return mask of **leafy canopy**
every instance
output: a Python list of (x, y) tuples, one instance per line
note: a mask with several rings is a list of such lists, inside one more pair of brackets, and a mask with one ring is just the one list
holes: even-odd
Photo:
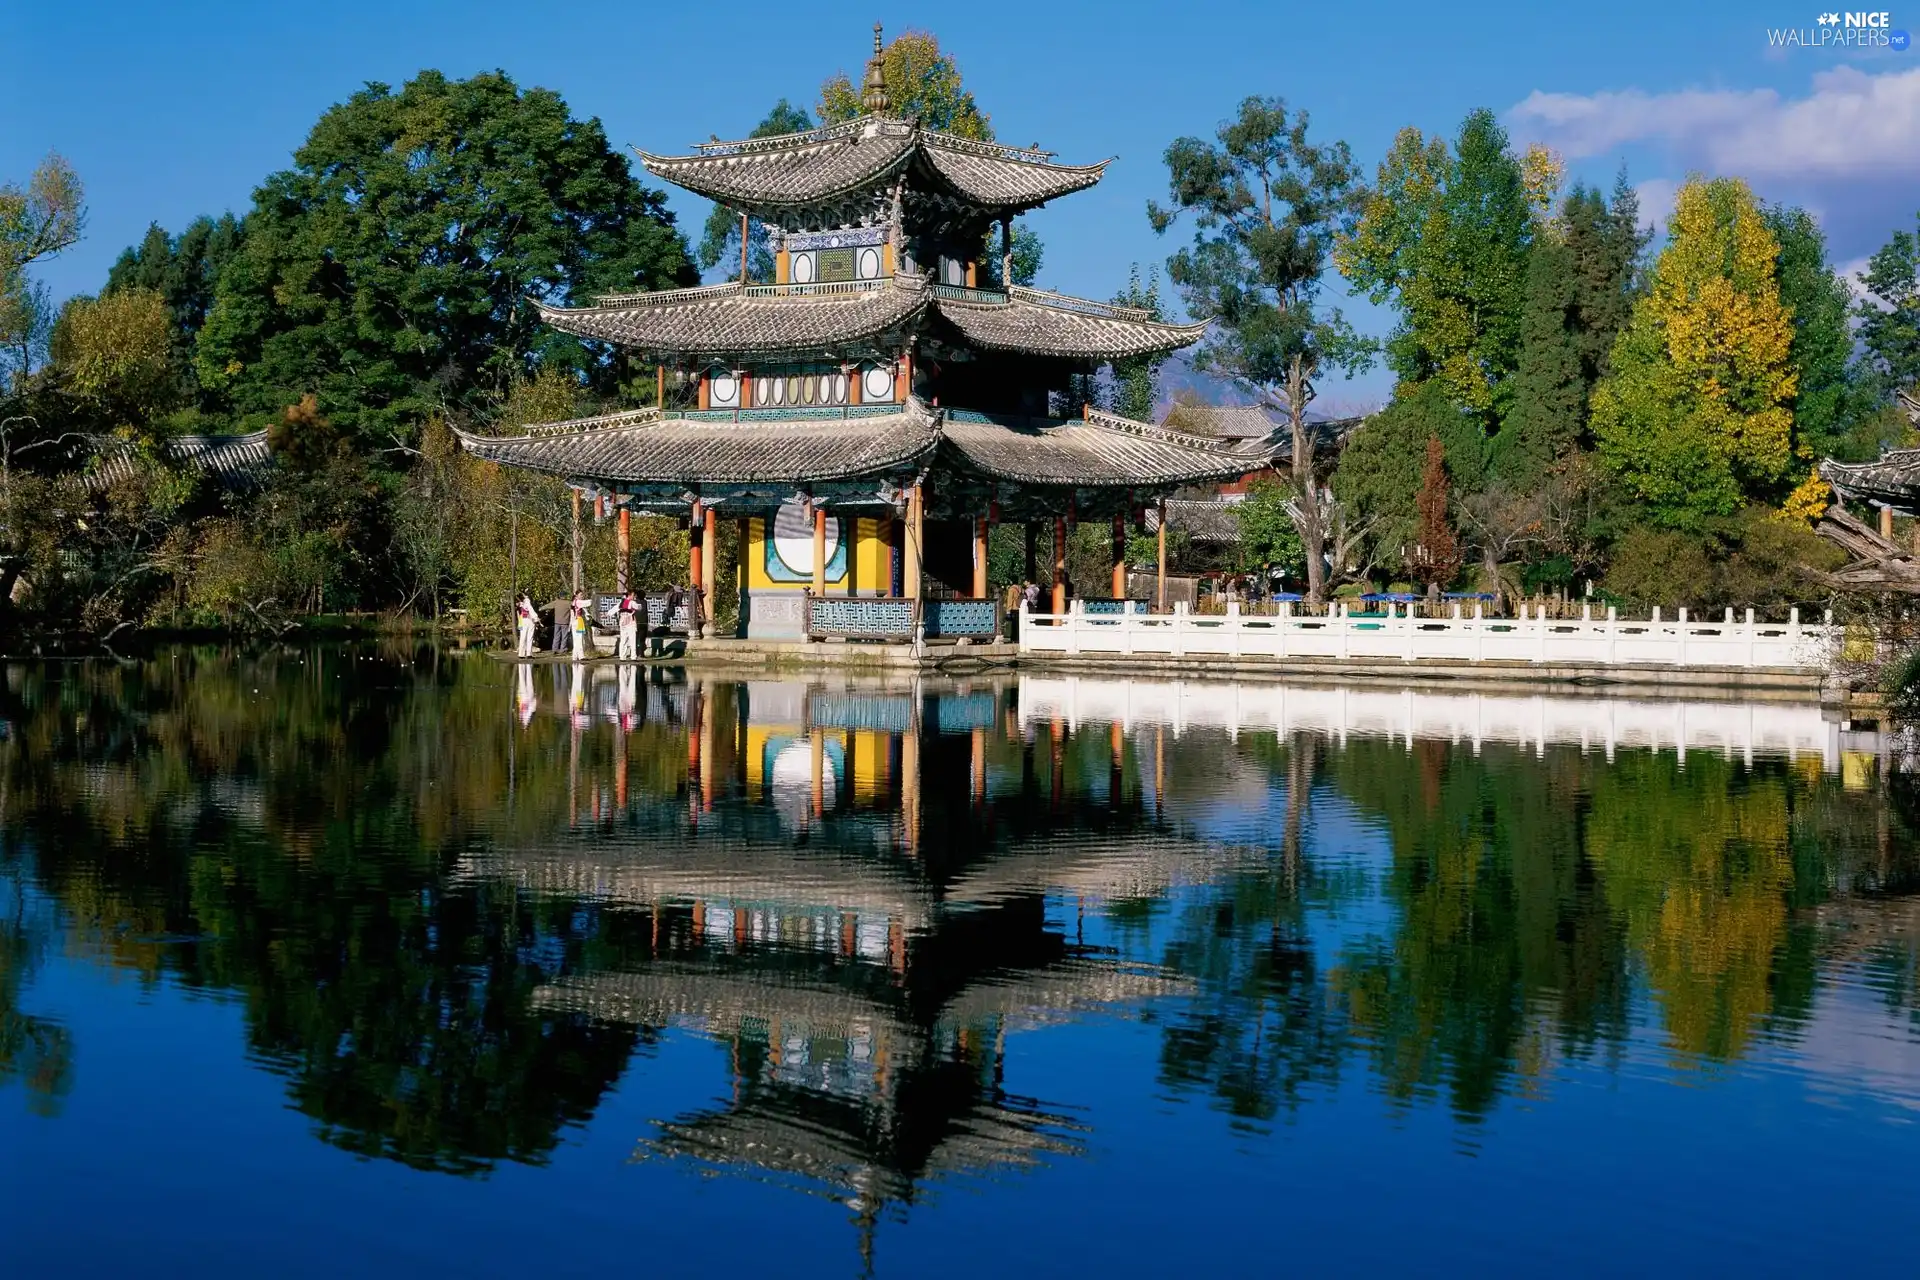
[[(929, 32), (909, 29), (885, 45), (882, 61), (893, 117), (917, 119), (922, 127), (980, 141), (992, 141), (994, 136), (989, 117), (979, 109), (971, 92), (965, 88), (959, 67), (952, 56), (942, 51), (937, 36)], [(822, 125), (831, 125), (864, 115), (859, 85), (842, 71), (822, 82), (816, 114)]]
[(577, 341), (543, 327), (525, 299), (562, 302), (605, 290), (648, 289), (694, 283), (697, 276), (660, 193), (640, 187), (596, 120), (574, 120), (559, 95), (544, 89), (523, 90), (498, 71), (459, 81), (425, 71), (398, 91), (374, 83), (322, 116), (288, 170), (270, 176), (255, 194), (242, 249), (225, 269), (196, 351), (200, 382), (230, 397), (238, 412), (262, 421), (309, 392), (317, 395), (323, 412), (365, 439), (407, 438), (428, 412), (499, 392), (541, 359), (555, 359), (610, 378)]
[(1593, 391), (1593, 424), (1601, 458), (1659, 521), (1673, 526), (1699, 528), (1708, 517), (1732, 514), (1745, 500), (1777, 498), (1793, 461), (1791, 404), (1798, 383), (1790, 358), (1793, 328), (1774, 275), (1780, 248), (1750, 190), (1739, 179), (1693, 180), (1681, 189), (1669, 228), (1670, 241), (1654, 266), (1650, 290), (1638, 303), (1612, 354), (1612, 372)]
[(1883, 398), (1920, 384), (1920, 231), (1896, 231), (1885, 245), (1872, 256), (1860, 280), (1870, 297), (1859, 304), (1856, 313), (1859, 323), (1858, 336), (1864, 351), (1871, 388)]
[[(716, 205), (708, 216), (696, 257), (703, 271), (725, 266), (731, 279), (740, 259), (741, 216), (724, 206)], [(782, 98), (749, 134), (750, 138), (772, 137), (810, 130), (813, 125), (805, 110)], [(766, 283), (773, 281), (775, 270), (774, 258), (765, 225), (750, 219), (748, 227), (748, 277), (751, 282)]]
[(1492, 112), (1481, 108), (1466, 118), (1452, 148), (1411, 128), (1400, 131), (1382, 164), (1356, 227), (1342, 237), (1336, 257), (1342, 273), (1377, 304), (1396, 303), (1402, 318), (1386, 349), (1388, 364), (1404, 383), (1438, 379), (1457, 404), (1484, 417), (1489, 428), (1498, 428), (1512, 400), (1508, 380), (1517, 367), (1527, 286), (1527, 263), (1537, 212), (1550, 207), (1559, 182), (1559, 161), (1541, 148), (1516, 157)]
[(1358, 174), (1345, 141), (1322, 146), (1308, 140), (1309, 114), (1290, 110), (1280, 98), (1249, 97), (1240, 103), (1236, 116), (1220, 125), (1213, 141), (1183, 136), (1166, 149), (1170, 204), (1149, 203), (1148, 216), (1156, 232), (1165, 233), (1183, 213), (1192, 215), (1194, 241), (1169, 259), (1169, 273), (1192, 314), (1217, 316), (1218, 323), (1196, 355), (1199, 366), (1270, 389), (1285, 385), (1297, 359), (1309, 378), (1325, 366), (1357, 370), (1370, 362), (1371, 352), (1335, 310), (1322, 314), (1316, 309), (1322, 280), (1336, 237), (1350, 230), (1359, 208)]

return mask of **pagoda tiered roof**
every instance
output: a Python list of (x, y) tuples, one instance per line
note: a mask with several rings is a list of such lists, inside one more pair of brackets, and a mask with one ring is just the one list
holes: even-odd
[(834, 125), (786, 135), (699, 145), (691, 156), (665, 156), (636, 151), (643, 165), (657, 177), (734, 209), (778, 222), (780, 214), (889, 187), (904, 175), (916, 189), (944, 193), (995, 217), (1021, 213), (1098, 182), (1110, 160), (1078, 167), (1053, 163), (1051, 153), (972, 140), (921, 127), (912, 120), (870, 115)]
[(656, 408), (533, 427), (521, 436), (499, 437), (458, 432), (467, 452), (482, 459), (573, 478), (620, 484), (739, 484), (826, 481), (873, 475), (919, 462), (937, 443), (936, 415), (916, 398), (904, 403), (811, 410), (790, 408), (664, 415)]
[(911, 397), (903, 404), (838, 408), (692, 411), (669, 417), (649, 409), (534, 427), (519, 436), (497, 437), (458, 432), (468, 452), (487, 460), (613, 486), (705, 483), (714, 485), (791, 484), (870, 477), (919, 466), (938, 449), (962, 470), (977, 477), (1047, 487), (1132, 485), (1144, 489), (1235, 478), (1268, 464), (1274, 441), (1225, 441), (1187, 435), (1099, 411), (1068, 419), (1032, 418), (932, 408)]
[(690, 289), (607, 296), (584, 308), (536, 305), (543, 320), (564, 331), (656, 357), (690, 361), (793, 357), (833, 357), (887, 334), (926, 330), (935, 316), (971, 347), (1081, 361), (1114, 360), (1173, 351), (1202, 338), (1207, 324), (1180, 325), (1157, 321), (1146, 311), (1018, 286), (1001, 291), (929, 284), (924, 277), (904, 274), (878, 280), (804, 285), (746, 285), (734, 282)]

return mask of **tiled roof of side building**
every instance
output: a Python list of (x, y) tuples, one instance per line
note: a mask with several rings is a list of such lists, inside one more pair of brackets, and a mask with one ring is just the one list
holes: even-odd
[[(1878, 503), (1906, 510), (1920, 509), (1920, 449), (1887, 449), (1873, 462), (1852, 464), (1825, 459), (1818, 466), (1819, 475), (1844, 499)], [(1897, 398), (1915, 428), (1920, 428), (1920, 398), (1901, 391)]]
[(644, 352), (687, 357), (745, 355), (810, 354), (861, 341), (911, 323), (927, 305), (931, 294), (922, 278), (902, 275), (872, 285), (861, 281), (857, 287), (743, 285), (738, 282), (697, 288), (606, 297), (590, 307), (562, 308), (535, 303), (543, 320), (563, 331)]
[(466, 451), (482, 459), (554, 474), (630, 484), (697, 483), (727, 484), (794, 483), (861, 477), (912, 463), (932, 449), (936, 439), (933, 417), (919, 401), (911, 400), (895, 411), (852, 410), (845, 416), (765, 419), (662, 418), (654, 409), (534, 428), (522, 436), (501, 437), (458, 432)]
[(1191, 345), (1205, 335), (1208, 321), (1184, 326), (1155, 320), (1147, 312), (1016, 286), (1003, 294), (996, 291), (965, 291), (936, 286), (936, 310), (970, 344), (981, 349), (1053, 355), (1064, 358), (1106, 360), (1167, 352)]
[[(263, 483), (271, 461), (266, 430), (243, 435), (192, 435), (172, 437), (161, 445), (172, 463), (209, 475), (228, 488), (247, 489)], [(136, 456), (131, 443), (117, 438), (101, 441), (97, 455), (98, 463), (88, 475), (88, 484), (99, 489), (135, 474)]]
[(1083, 420), (1048, 422), (948, 413), (941, 424), (942, 441), (969, 470), (999, 479), (1034, 485), (1164, 485), (1237, 478), (1268, 463), (1268, 451), (1263, 444), (1212, 441), (1094, 411)]
[(1083, 166), (1055, 165), (1046, 153), (965, 139), (919, 127), (911, 121), (867, 115), (836, 125), (775, 137), (703, 144), (694, 155), (666, 156), (637, 151), (644, 166), (656, 176), (735, 209), (770, 211), (818, 204), (886, 184), (910, 168), (924, 182), (943, 187), (982, 209), (1018, 213), (1098, 182), (1107, 162)]
[(1267, 409), (1256, 405), (1198, 405), (1177, 403), (1170, 408), (1162, 419), (1163, 424), (1173, 429), (1227, 439), (1259, 439), (1273, 433), (1280, 424)]

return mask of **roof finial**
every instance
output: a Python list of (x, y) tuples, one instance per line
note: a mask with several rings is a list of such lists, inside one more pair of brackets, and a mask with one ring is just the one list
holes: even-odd
[(885, 79), (882, 25), (877, 22), (874, 26), (874, 42), (873, 57), (869, 60), (863, 86), (862, 107), (868, 115), (885, 115), (891, 107)]

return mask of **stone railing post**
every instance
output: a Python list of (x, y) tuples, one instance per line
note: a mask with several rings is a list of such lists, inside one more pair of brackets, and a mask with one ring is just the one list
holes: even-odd
[(1236, 658), (1241, 656), (1241, 638), (1243, 629), (1241, 619), (1241, 603), (1237, 600), (1227, 601), (1225, 627), (1229, 633), (1229, 654)]
[(1613, 606), (1608, 606), (1606, 612), (1606, 631), (1607, 637), (1606, 660), (1609, 665), (1617, 664), (1617, 609)]
[(1687, 645), (1687, 631), (1689, 623), (1688, 610), (1684, 607), (1680, 607), (1677, 612), (1678, 619), (1676, 629), (1676, 665), (1685, 665)]
[(1745, 665), (1750, 668), (1755, 665), (1756, 645), (1756, 636), (1755, 613), (1752, 607), (1747, 607), (1744, 614), (1746, 639), (1745, 648)]

